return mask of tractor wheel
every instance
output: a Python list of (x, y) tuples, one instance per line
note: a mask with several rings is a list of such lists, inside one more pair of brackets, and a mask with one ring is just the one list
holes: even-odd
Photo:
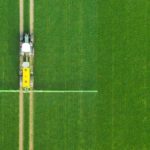
[(20, 42), (24, 41), (23, 40), (23, 34), (21, 34), (20, 37)]
[(32, 33), (30, 37), (32, 44), (34, 41), (34, 37)]

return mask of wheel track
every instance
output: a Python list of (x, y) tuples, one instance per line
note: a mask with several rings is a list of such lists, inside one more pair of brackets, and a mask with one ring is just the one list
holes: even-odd
[[(19, 150), (24, 150), (24, 96), (22, 88), (20, 86), (19, 97)], [(33, 88), (32, 88), (29, 94), (29, 112), (29, 150), (33, 150), (34, 148), (34, 123), (33, 119), (34, 115), (33, 116), (34, 110), (34, 99)], [(19, 5), (20, 13), (19, 18), (20, 16), (20, 37), (22, 37), (24, 32), (24, 0), (19, 0)], [(30, 7), (29, 11), (30, 17), (30, 33), (34, 40), (33, 34), (34, 30), (34, 0), (30, 0)], [(20, 65), (21, 67), (22, 58), (20, 58)], [(32, 63), (33, 61), (34, 56), (32, 59)]]
[(19, 17), (20, 23), (20, 35), (23, 35), (24, 27), (24, 0), (19, 0), (19, 5), (20, 3), (19, 7), (20, 11), (19, 12), (20, 16), (19, 14), (20, 19)]
[[(22, 88), (20, 86), (19, 97), (19, 150), (24, 150), (24, 96)], [(20, 37), (24, 36), (23, 35), (24, 25), (24, 0), (19, 0), (19, 12), (20, 28)], [(21, 59), (20, 57), (20, 64), (19, 68), (21, 65), (22, 57)]]
[[(29, 99), (30, 100), (29, 105), (30, 103), (29, 110), (29, 150), (34, 150), (34, 99), (33, 88), (32, 88), (30, 92)], [(30, 11), (29, 9), (30, 13), (29, 11), (30, 17), (30, 26), (29, 24), (30, 28), (30, 33), (33, 39), (33, 43), (34, 41), (34, 0), (30, 0)], [(31, 59), (32, 71), (33, 69), (33, 67), (34, 55)], [(34, 88), (34, 81), (31, 82), (33, 82), (33, 86)]]
[(23, 150), (24, 148), (23, 149), (24, 143), (24, 141), (23, 143), (24, 139), (24, 103), (23, 105), (24, 101), (24, 97), (22, 89), (20, 87), (19, 96), (19, 150)]
[(34, 108), (34, 96), (33, 89), (31, 89), (29, 97), (29, 102), (30, 100), (29, 105), (29, 150), (33, 150), (34, 148), (34, 110), (33, 112)]
[(34, 31), (34, 0), (30, 0), (30, 13), (29, 11), (30, 17), (30, 34), (33, 35)]

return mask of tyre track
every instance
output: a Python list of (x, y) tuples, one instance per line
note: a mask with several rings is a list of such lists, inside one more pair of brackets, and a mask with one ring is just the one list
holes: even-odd
[[(19, 150), (24, 150), (24, 100), (23, 96), (24, 97), (22, 88), (20, 86), (19, 97)], [(20, 29), (20, 38), (23, 34), (24, 28), (24, 0), (19, 0), (19, 15), (20, 27), (19, 31)], [(20, 61), (20, 66), (21, 64), (21, 59)]]
[(23, 144), (24, 138), (24, 111), (23, 107), (24, 109), (23, 98), (23, 92), (21, 88), (20, 87), (19, 96), (19, 150), (23, 150), (24, 148), (23, 149), (24, 142)]
[(34, 98), (33, 89), (31, 89), (29, 97), (29, 102), (30, 100), (29, 105), (29, 150), (33, 150), (34, 148), (34, 110), (33, 112), (34, 108)]
[(24, 0), (19, 0), (19, 5), (20, 3), (19, 10), (20, 10), (19, 12), (20, 16), (19, 14), (20, 19), (19, 17), (20, 23), (20, 35), (23, 35), (24, 27)]
[[(33, 150), (34, 148), (34, 99), (33, 88), (32, 88), (30, 92), (29, 98), (30, 102), (29, 115), (29, 150)], [(29, 24), (30, 28), (30, 33), (33, 39), (34, 42), (34, 0), (30, 0), (30, 11), (29, 9), (30, 13), (29, 11), (30, 17), (30, 26)], [(31, 62), (32, 60), (32, 70), (33, 68), (33, 63), (34, 57), (33, 55)], [(34, 88), (34, 81), (31, 82), (33, 82), (33, 86)]]
[(30, 34), (33, 35), (34, 31), (34, 0), (30, 0), (30, 13), (29, 11), (30, 17)]

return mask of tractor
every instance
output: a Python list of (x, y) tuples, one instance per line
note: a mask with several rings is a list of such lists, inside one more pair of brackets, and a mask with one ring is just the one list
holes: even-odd
[(26, 34), (22, 34), (24, 35), (20, 37), (20, 67), (19, 71), (20, 79), (20, 86), (24, 91), (28, 91), (32, 89), (33, 87), (33, 59), (34, 55), (33, 40), (32, 36), (30, 34), (24, 33)]

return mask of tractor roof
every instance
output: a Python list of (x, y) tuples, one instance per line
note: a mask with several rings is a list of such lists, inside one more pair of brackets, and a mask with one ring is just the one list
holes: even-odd
[(22, 46), (22, 52), (31, 52), (31, 48), (29, 43), (23, 43)]

